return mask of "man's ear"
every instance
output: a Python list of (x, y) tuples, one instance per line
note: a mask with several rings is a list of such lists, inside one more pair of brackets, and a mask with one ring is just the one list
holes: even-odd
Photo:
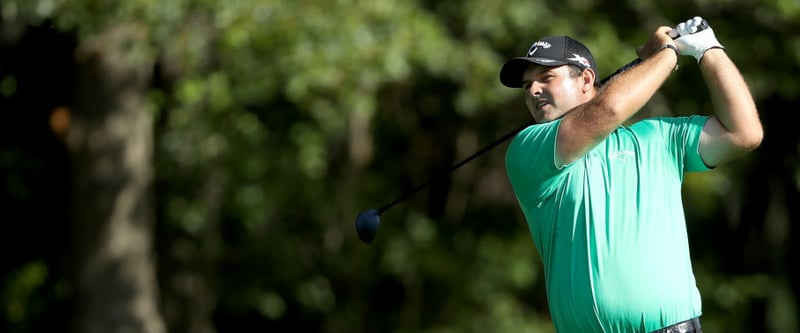
[(586, 68), (582, 73), (583, 84), (582, 87), (582, 92), (585, 93), (593, 89), (596, 77), (596, 74), (593, 69), (589, 68)]

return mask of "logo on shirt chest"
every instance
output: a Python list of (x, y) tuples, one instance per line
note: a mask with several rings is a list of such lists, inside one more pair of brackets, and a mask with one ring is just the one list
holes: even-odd
[(635, 158), (635, 152), (630, 150), (623, 150), (621, 151), (613, 152), (609, 154), (608, 158), (610, 159), (608, 160), (616, 160), (622, 162), (626, 162)]

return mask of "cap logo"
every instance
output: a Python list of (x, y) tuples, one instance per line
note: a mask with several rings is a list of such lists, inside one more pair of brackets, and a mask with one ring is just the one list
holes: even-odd
[(584, 57), (580, 55), (576, 54), (573, 53), (573, 57), (569, 58), (566, 59), (566, 60), (579, 63), (584, 66), (587, 67), (591, 67), (591, 65), (589, 61)]
[(530, 57), (537, 51), (539, 47), (545, 48), (546, 49), (551, 47), (551, 44), (545, 41), (536, 41), (531, 47), (528, 52), (527, 56)]

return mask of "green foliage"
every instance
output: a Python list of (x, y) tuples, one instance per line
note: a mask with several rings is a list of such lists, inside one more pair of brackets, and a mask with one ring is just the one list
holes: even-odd
[[(470, 138), (476, 148), (528, 120), (519, 94), (498, 84), (498, 70), (505, 59), (523, 53), (538, 36), (564, 33), (582, 40), (594, 50), (603, 77), (635, 57), (634, 49), (658, 26), (700, 14), (707, 18), (747, 78), (758, 101), (777, 96), (785, 100), (796, 99), (800, 91), (795, 75), (800, 57), (800, 39), (794, 34), (800, 22), (800, 6), (796, 0), (749, 2), (705, 0), (676, 2), (579, 0), (557, 1), (351, 1), (198, 0), (194, 1), (2, 0), (3, 18), (21, 17), (34, 25), (50, 19), (62, 30), (75, 32), (83, 43), (110, 26), (132, 21), (147, 27), (149, 51), (137, 50), (160, 64), (147, 106), (156, 121), (156, 195), (162, 250), (178, 243), (177, 233), (213, 263), (205, 268), (219, 300), (214, 315), (222, 332), (235, 330), (237, 320), (280, 331), (295, 329), (325, 332), (395, 331), (400, 332), (550, 332), (540, 261), (503, 175), (502, 152), (489, 154), (458, 174), (387, 213), (375, 244), (367, 246), (357, 240), (352, 223), (358, 211), (384, 202), (466, 156), (455, 138)], [(777, 301), (797, 307), (796, 300), (769, 293), (773, 268), (753, 265), (741, 273), (719, 258), (727, 255), (724, 247), (702, 242), (692, 248), (699, 266), (698, 279), (707, 307), (708, 327), (734, 332), (759, 316), (749, 303)], [(746, 160), (727, 169), (686, 179), (687, 213), (700, 238), (718, 229), (735, 234), (731, 221), (765, 219), (766, 213), (744, 216), (744, 203), (730, 199), (731, 192), (747, 198), (745, 174), (756, 167)], [(706, 91), (695, 65), (683, 58), (681, 68), (647, 107), (655, 113), (689, 114), (709, 112)], [(21, 267), (5, 283), (4, 312), (11, 319), (49, 271), (38, 261)], [(797, 330), (796, 311), (770, 317), (773, 332)], [(16, 80), (0, 79), (0, 93), (13, 94)], [(740, 326), (729, 326), (732, 316)]]
[(48, 267), (42, 261), (34, 261), (25, 265), (15, 272), (6, 278), (7, 292), (2, 303), (6, 305), (3, 310), (9, 321), (14, 322), (22, 322), (28, 315), (27, 311), (34, 311), (39, 310), (30, 306), (38, 303), (34, 298), (34, 294), (37, 289), (42, 287), (47, 276), (48, 272)]

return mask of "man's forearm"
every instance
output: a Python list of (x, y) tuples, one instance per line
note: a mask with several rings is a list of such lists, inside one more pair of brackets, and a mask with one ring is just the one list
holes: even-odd
[[(614, 130), (642, 108), (669, 76), (677, 62), (678, 55), (670, 49), (666, 48), (651, 55), (643, 62), (631, 69), (616, 76), (601, 90), (595, 98), (567, 114), (560, 124), (557, 140), (557, 152), (560, 163), (567, 164), (577, 159), (603, 140)], [(660, 30), (664, 37), (668, 39), (665, 28)]]
[(763, 136), (763, 131), (754, 100), (746, 83), (740, 72), (724, 50), (716, 48), (706, 51), (700, 63), (700, 67), (709, 88), (714, 106), (715, 115), (727, 132), (732, 144), (740, 148), (747, 150), (755, 148), (760, 143)]
[(610, 82), (607, 86), (598, 96), (597, 103), (609, 104), (617, 114), (616, 124), (612, 129), (634, 115), (646, 104), (663, 84), (675, 67), (678, 57), (677, 53), (668, 48), (663, 48), (636, 67), (621, 75)]

